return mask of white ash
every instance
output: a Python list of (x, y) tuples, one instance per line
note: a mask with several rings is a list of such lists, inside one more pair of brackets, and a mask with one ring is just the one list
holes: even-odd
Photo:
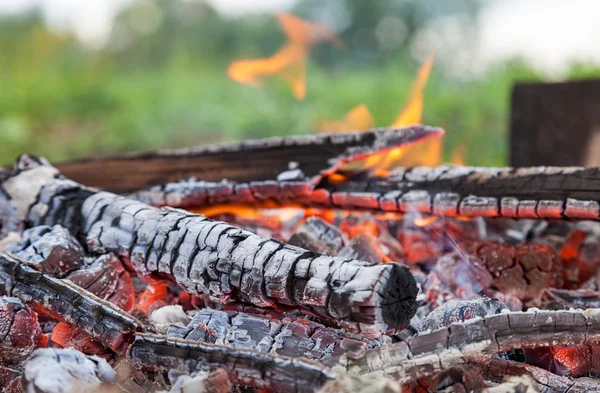
[(180, 305), (172, 305), (168, 306), (162, 307), (153, 311), (149, 317), (149, 320), (156, 329), (164, 333), (170, 325), (174, 325), (184, 327), (190, 322), (191, 318), (185, 313)]
[(62, 393), (97, 389), (103, 383), (110, 383), (114, 381), (116, 373), (104, 359), (96, 356), (87, 356), (72, 348), (65, 349), (49, 348), (43, 348), (35, 350), (24, 367), (24, 391), (28, 393)]

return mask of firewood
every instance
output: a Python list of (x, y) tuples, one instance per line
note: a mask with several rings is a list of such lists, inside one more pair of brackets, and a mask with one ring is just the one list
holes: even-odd
[(163, 370), (177, 369), (181, 371), (196, 372), (208, 367), (217, 367), (225, 369), (229, 374), (233, 382), (268, 390), (299, 393), (312, 393), (326, 382), (338, 377), (330, 369), (320, 364), (301, 357), (294, 358), (243, 349), (234, 349), (230, 347), (143, 333), (136, 335), (135, 340), (130, 348), (130, 355), (133, 360), (140, 364)]
[(211, 145), (175, 150), (166, 150), (147, 153), (136, 153), (110, 157), (71, 161), (57, 166), (66, 176), (89, 186), (100, 187), (116, 192), (130, 191), (191, 177), (209, 181), (220, 181), (224, 179), (243, 182), (274, 179), (281, 173), (290, 169), (290, 162), (294, 168), (298, 168), (308, 177), (314, 176), (327, 169), (332, 170), (343, 163), (361, 158), (368, 154), (394, 147), (413, 143), (427, 138), (440, 136), (444, 130), (432, 127), (415, 126), (407, 128), (383, 128), (360, 132), (280, 137), (216, 145)]
[(597, 220), (600, 216), (600, 168), (563, 167), (497, 168), (441, 166), (434, 167), (397, 168), (384, 177), (373, 176), (363, 172), (342, 174), (342, 180), (331, 181), (326, 178), (318, 184), (306, 179), (287, 181), (223, 182), (217, 183), (191, 180), (157, 186), (132, 194), (134, 198), (154, 205), (193, 208), (197, 208), (219, 203), (246, 203), (255, 204), (269, 199), (284, 204), (292, 203), (307, 206), (321, 206), (334, 208), (392, 212), (433, 214), (447, 216), (524, 218), (543, 219), (582, 219)]
[(472, 319), (433, 331), (420, 333), (402, 342), (367, 351), (361, 359), (350, 359), (345, 355), (324, 360), (323, 363), (338, 370), (345, 369), (351, 372), (367, 375), (386, 375), (402, 382), (406, 382), (431, 375), (447, 367), (474, 362), (487, 361), (492, 355), (520, 348), (534, 348), (560, 344), (564, 346), (600, 345), (600, 309), (581, 311), (536, 311), (503, 313), (483, 318)]
[(380, 265), (359, 261), (321, 255), (271, 239), (264, 238), (224, 223), (210, 220), (206, 217), (175, 209), (157, 209), (140, 202), (106, 192), (98, 192), (61, 177), (56, 169), (48, 166), (45, 160), (22, 156), (13, 173), (2, 185), (9, 198), (7, 204), (13, 206), (16, 218), (31, 225), (61, 225), (77, 236), (80, 241), (87, 244), (89, 251), (98, 254), (113, 252), (125, 258), (139, 275), (168, 278), (192, 294), (208, 293), (218, 300), (225, 302), (232, 298), (242, 300), (263, 307), (280, 306), (298, 306), (316, 315), (346, 323), (346, 327), (371, 335), (396, 332), (405, 327), (416, 310), (417, 286), (407, 267), (396, 263)]
[(349, 356), (360, 357), (367, 350), (377, 347), (386, 342), (391, 342), (391, 339), (370, 339), (344, 334), (341, 330), (327, 327), (321, 324), (304, 319), (287, 317), (274, 318), (270, 316), (230, 311), (220, 311), (212, 309), (204, 309), (199, 311), (185, 327), (171, 325), (168, 329), (166, 335), (171, 337), (222, 345), (242, 349), (252, 349), (265, 353), (275, 353), (280, 355), (294, 357), (303, 356), (314, 360), (318, 360), (340, 355), (346, 352)]
[(134, 332), (142, 329), (140, 323), (120, 309), (112, 304), (73, 284), (67, 280), (56, 279), (35, 270), (24, 261), (18, 260), (7, 254), (0, 254), (0, 288), (6, 295), (18, 298), (30, 306), (34, 311), (48, 314), (57, 319), (71, 324), (82, 329), (97, 341), (116, 352), (123, 352), (129, 343)]

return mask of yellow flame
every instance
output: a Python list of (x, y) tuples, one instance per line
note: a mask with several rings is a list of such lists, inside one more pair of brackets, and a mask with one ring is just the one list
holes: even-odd
[(415, 81), (411, 89), (408, 102), (402, 112), (396, 119), (392, 125), (394, 127), (402, 127), (420, 123), (422, 118), (423, 108), (423, 91), (427, 83), (435, 57), (432, 53), (422, 66), (418, 73)]
[(290, 87), (295, 98), (300, 100), (306, 97), (306, 69), (309, 50), (314, 45), (325, 40), (331, 41), (335, 44), (339, 44), (338, 38), (328, 29), (320, 25), (307, 22), (292, 15), (284, 13), (278, 15), (278, 21), (288, 40), (286, 44), (276, 53), (269, 58), (244, 60), (235, 61), (230, 64), (227, 71), (229, 77), (239, 83), (260, 87), (262, 83), (262, 77), (276, 75), (286, 81)]
[(466, 162), (464, 158), (466, 150), (465, 146), (464, 144), (460, 144), (452, 151), (451, 158), (450, 162), (456, 165), (465, 166)]
[(321, 121), (318, 128), (323, 132), (335, 132), (356, 131), (370, 129), (375, 126), (374, 120), (367, 106), (361, 103), (349, 111), (342, 120), (336, 121)]

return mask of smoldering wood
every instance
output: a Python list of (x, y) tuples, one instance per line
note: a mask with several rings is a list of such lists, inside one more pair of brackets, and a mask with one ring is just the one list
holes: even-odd
[(0, 364), (4, 366), (17, 366), (31, 354), (35, 348), (43, 344), (44, 340), (38, 320), (37, 314), (28, 307), (19, 299), (12, 297), (1, 296), (0, 299)]
[[(380, 265), (360, 261), (322, 255), (270, 239), (262, 238), (252, 233), (221, 222), (212, 221), (203, 216), (176, 209), (158, 209), (137, 201), (106, 192), (98, 192), (61, 177), (56, 169), (39, 160), (24, 156), (17, 165), (13, 175), (1, 183), (9, 198), (5, 204), (11, 206), (17, 218), (31, 225), (62, 225), (88, 246), (90, 252), (99, 254), (113, 252), (128, 260), (139, 275), (170, 278), (191, 294), (209, 294), (219, 301), (238, 299), (263, 307), (279, 306), (297, 306), (321, 317), (341, 321), (348, 328), (370, 335), (398, 331), (407, 326), (416, 309), (417, 286), (407, 267), (396, 263)], [(23, 180), (27, 183), (26, 191), (20, 191)]]
[(598, 220), (600, 216), (600, 168), (557, 167), (501, 168), (467, 167), (445, 165), (432, 168), (425, 167), (403, 168), (394, 169), (385, 177), (378, 177), (363, 173), (349, 173), (344, 180), (329, 181), (326, 177), (317, 185), (305, 180), (281, 181), (272, 180), (243, 183), (226, 181), (217, 183), (191, 180), (157, 186), (134, 193), (132, 197), (153, 205), (193, 208), (198, 208), (221, 203), (259, 204), (265, 201), (274, 201), (283, 205), (292, 203), (306, 206), (329, 207), (354, 210), (433, 214), (445, 216), (524, 218), (543, 219), (579, 219)]
[(357, 374), (374, 376), (383, 375), (396, 379), (403, 383), (434, 374), (448, 367), (459, 366), (470, 362), (474, 363), (488, 361), (492, 355), (520, 348), (533, 348), (557, 345), (568, 346), (596, 345), (600, 343), (600, 309), (591, 309), (584, 311), (564, 310), (552, 311), (507, 312), (483, 318), (471, 319), (436, 330), (418, 333), (405, 341), (368, 351), (359, 359), (349, 359), (346, 355), (323, 360), (323, 364), (327, 365), (340, 372), (344, 371)]
[(391, 339), (370, 339), (344, 334), (341, 330), (327, 327), (321, 324), (304, 319), (284, 317), (278, 319), (271, 316), (251, 314), (245, 312), (223, 311), (211, 309), (201, 309), (185, 327), (171, 325), (168, 329), (166, 336), (227, 346), (238, 349), (250, 349), (265, 353), (274, 353), (285, 356), (294, 357), (302, 356), (309, 359), (318, 360), (347, 353), (352, 357), (360, 357), (367, 350), (391, 342)]
[(290, 169), (290, 163), (294, 161), (293, 167), (298, 168), (309, 178), (340, 164), (388, 148), (405, 145), (427, 138), (441, 135), (443, 131), (439, 128), (415, 126), (407, 128), (382, 128), (359, 132), (279, 137), (174, 150), (162, 150), (146, 153), (135, 153), (109, 157), (79, 160), (57, 164), (58, 169), (67, 176), (86, 185), (103, 188), (116, 192), (123, 192), (146, 188), (152, 185), (161, 184), (191, 177), (208, 181), (219, 181), (226, 179), (245, 182), (259, 180), (275, 179), (281, 173)]
[(134, 361), (145, 366), (150, 366), (164, 370), (177, 369), (193, 373), (204, 369), (223, 368), (228, 372), (234, 383), (275, 391), (306, 393), (312, 392), (321, 387), (324, 383), (337, 377), (331, 370), (319, 363), (299, 357), (294, 358), (243, 349), (234, 349), (230, 347), (168, 337), (146, 333), (136, 335), (135, 340), (131, 346), (129, 354)]
[(514, 85), (511, 100), (510, 141), (510, 164), (517, 167), (545, 165), (562, 166), (600, 166), (600, 153), (598, 149), (600, 126), (600, 96), (598, 92), (600, 87), (600, 80), (583, 80), (555, 83), (522, 83)]
[(141, 323), (112, 304), (73, 284), (67, 280), (56, 279), (35, 270), (24, 261), (18, 260), (7, 254), (0, 253), (0, 288), (6, 295), (15, 297), (26, 303), (35, 311), (48, 314), (54, 318), (68, 323), (82, 329), (98, 342), (118, 353), (122, 353), (131, 341), (134, 333), (142, 329)]
[(508, 376), (514, 376), (529, 375), (537, 384), (541, 393), (588, 393), (600, 391), (600, 382), (598, 379), (585, 377), (575, 378), (560, 376), (538, 367), (518, 362), (496, 358), (492, 358), (487, 361), (478, 363), (483, 370), (486, 379), (492, 382), (499, 382), (503, 380)]
[(288, 243), (302, 248), (322, 254), (331, 255), (337, 255), (344, 245), (344, 239), (342, 233), (338, 228), (317, 217), (309, 217), (296, 231), (290, 238)]

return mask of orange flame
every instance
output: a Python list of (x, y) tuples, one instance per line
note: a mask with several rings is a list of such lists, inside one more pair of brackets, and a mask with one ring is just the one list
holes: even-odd
[[(349, 170), (362, 169), (373, 170), (375, 176), (385, 176), (389, 173), (389, 169), (394, 167), (401, 166), (409, 167), (418, 165), (431, 166), (435, 166), (440, 164), (442, 160), (442, 140), (438, 137), (429, 139), (413, 145), (409, 147), (400, 147), (392, 149), (382, 153), (374, 154), (359, 162), (349, 164), (343, 168)], [(434, 60), (434, 55), (431, 55), (420, 68), (415, 81), (411, 89), (408, 102), (401, 113), (396, 119), (391, 127), (402, 127), (420, 123), (423, 111), (423, 91), (428, 80)], [(346, 119), (340, 123), (345, 123)]]
[(422, 118), (423, 108), (423, 91), (427, 83), (434, 60), (435, 56), (432, 53), (422, 66), (417, 75), (417, 77), (411, 89), (408, 102), (399, 116), (397, 117), (392, 126), (395, 127), (402, 127), (420, 123)]
[(456, 165), (465, 166), (466, 162), (464, 158), (466, 150), (465, 145), (461, 144), (455, 148), (452, 152), (451, 158), (450, 162)]
[(423, 227), (432, 224), (438, 220), (438, 216), (432, 215), (425, 217), (419, 217), (414, 219), (414, 224), (419, 227)]
[(299, 100), (304, 99), (306, 94), (306, 70), (308, 55), (310, 48), (320, 42), (327, 40), (339, 45), (339, 39), (328, 29), (320, 25), (307, 22), (287, 13), (280, 13), (276, 16), (281, 27), (288, 39), (287, 43), (276, 53), (269, 58), (233, 61), (228, 68), (228, 76), (239, 83), (255, 86), (262, 86), (262, 77), (266, 76), (275, 75), (285, 80), (290, 87), (295, 98)]
[(335, 132), (358, 131), (374, 128), (375, 124), (374, 120), (367, 106), (363, 104), (360, 104), (355, 107), (346, 114), (342, 120), (336, 121), (322, 121), (319, 125), (319, 130), (323, 132)]

